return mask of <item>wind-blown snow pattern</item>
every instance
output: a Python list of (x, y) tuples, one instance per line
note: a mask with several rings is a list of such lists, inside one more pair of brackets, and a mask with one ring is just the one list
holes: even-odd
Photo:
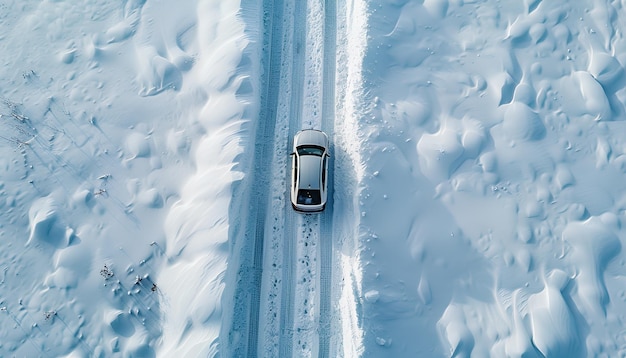
[(425, 1), (369, 2), (369, 40), (363, 68), (371, 106), (358, 126), (365, 143), (365, 175), (360, 196), (364, 347), (366, 356), (451, 356), (466, 357), (543, 356), (547, 357), (618, 356), (625, 353), (623, 335), (609, 332), (624, 332), (622, 287), (624, 275), (622, 241), (624, 174), (622, 164), (624, 106), (623, 41), (616, 32), (625, 15), (621, 4), (595, 1), (571, 2), (528, 1), (512, 3), (429, 0)]
[[(626, 355), (626, 259), (624, 251), (626, 208), (626, 41), (621, 33), (626, 21), (625, 3), (605, 0), (558, 1), (438, 0), (209, 0), (43, 1), (0, 1), (0, 320), (0, 356), (33, 357), (227, 357), (617, 357)], [(293, 211), (289, 202), (292, 138), (300, 128), (322, 129), (331, 139), (330, 197), (324, 213), (304, 214)]]

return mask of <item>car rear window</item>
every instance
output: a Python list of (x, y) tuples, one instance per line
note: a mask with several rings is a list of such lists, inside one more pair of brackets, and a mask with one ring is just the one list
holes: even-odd
[(302, 146), (297, 148), (298, 154), (302, 156), (303, 155), (311, 155), (322, 156), (324, 151), (324, 149), (320, 147), (316, 146)]
[(297, 199), (297, 203), (303, 205), (317, 205), (321, 204), (321, 197), (320, 190), (302, 189), (298, 191)]

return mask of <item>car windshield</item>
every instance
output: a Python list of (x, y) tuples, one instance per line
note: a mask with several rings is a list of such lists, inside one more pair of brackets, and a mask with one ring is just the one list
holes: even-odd
[(317, 205), (321, 204), (321, 195), (319, 190), (303, 189), (302, 189), (298, 191), (297, 202), (298, 204), (305, 205)]
[(323, 155), (324, 149), (320, 147), (316, 146), (302, 146), (297, 148), (298, 154), (302, 156), (303, 155), (313, 155), (322, 157), (321, 156)]

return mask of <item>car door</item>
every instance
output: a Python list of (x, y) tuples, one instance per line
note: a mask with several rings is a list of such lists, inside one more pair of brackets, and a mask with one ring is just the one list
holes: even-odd
[(292, 179), (291, 186), (292, 196), (295, 196), (295, 194), (297, 190), (297, 186), (298, 168), (298, 155), (294, 153), (292, 156)]
[(322, 186), (326, 192), (326, 179), (328, 167), (327, 162), (327, 157), (328, 156), (324, 155), (322, 161), (322, 171), (321, 176)]

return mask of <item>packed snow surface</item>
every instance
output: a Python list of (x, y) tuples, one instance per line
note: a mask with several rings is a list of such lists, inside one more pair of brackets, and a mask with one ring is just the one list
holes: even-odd
[[(339, 356), (390, 357), (613, 357), (626, 355), (626, 258), (622, 248), (626, 235), (626, 38), (626, 3), (619, 1), (377, 0), (237, 1), (215, 0), (180, 1), (138, 0), (121, 1), (0, 1), (0, 335), (0, 356), (51, 357)], [(292, 136), (302, 128), (323, 129), (331, 139), (331, 196), (324, 214), (295, 214), (289, 203)]]

